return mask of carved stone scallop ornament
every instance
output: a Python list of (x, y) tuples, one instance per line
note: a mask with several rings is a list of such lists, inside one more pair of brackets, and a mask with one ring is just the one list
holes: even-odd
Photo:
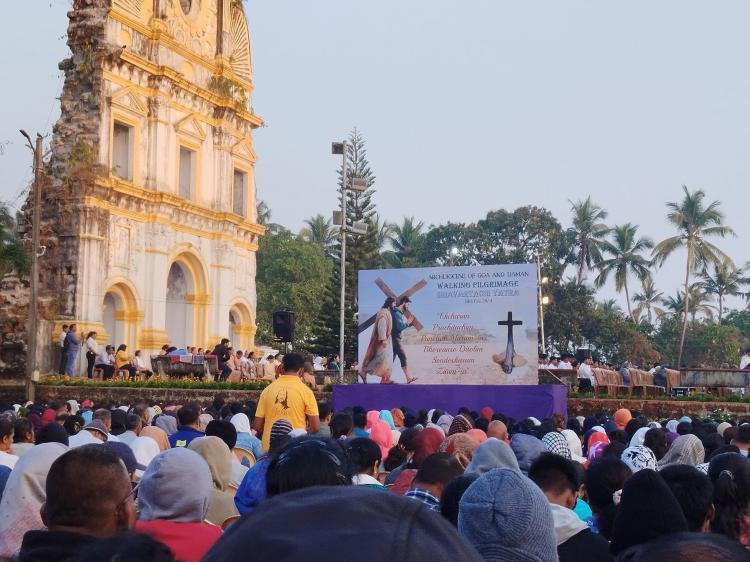
[(231, 9), (230, 26), (230, 50), (229, 57), (232, 70), (240, 77), (248, 81), (251, 81), (251, 61), (249, 37), (249, 31), (246, 18), (243, 10), (241, 6), (233, 4)]

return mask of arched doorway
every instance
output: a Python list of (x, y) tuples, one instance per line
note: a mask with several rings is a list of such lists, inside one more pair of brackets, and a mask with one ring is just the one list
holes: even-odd
[(252, 339), (252, 317), (247, 306), (242, 302), (236, 302), (230, 306), (228, 328), (228, 336), (231, 340), (235, 349), (246, 351), (252, 351), (253, 344)]
[(188, 302), (188, 296), (192, 291), (192, 277), (181, 262), (173, 262), (170, 268), (167, 283), (166, 310), (166, 329), (170, 344), (179, 348), (184, 348), (195, 343), (191, 341), (193, 336), (193, 323), (194, 317), (193, 304)]
[(207, 344), (206, 339), (207, 308), (210, 302), (208, 291), (206, 269), (198, 253), (191, 248), (185, 248), (176, 253), (171, 261), (167, 277), (165, 316), (165, 328), (170, 344), (179, 348), (183, 348), (191, 346), (203, 347)]
[(142, 317), (142, 313), (139, 309), (138, 301), (133, 288), (126, 281), (119, 281), (108, 285), (102, 303), (102, 321), (106, 334), (101, 334), (98, 340), (100, 344), (109, 344), (116, 347), (122, 344), (126, 344), (131, 352), (135, 350), (138, 320)]

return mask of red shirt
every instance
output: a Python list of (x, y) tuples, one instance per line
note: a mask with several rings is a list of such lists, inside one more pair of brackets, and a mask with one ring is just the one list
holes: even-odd
[(138, 520), (135, 526), (135, 532), (149, 534), (153, 538), (169, 547), (176, 559), (185, 562), (199, 562), (200, 560), (222, 534), (221, 527), (201, 522), (176, 522), (164, 520), (156, 520), (144, 521)]

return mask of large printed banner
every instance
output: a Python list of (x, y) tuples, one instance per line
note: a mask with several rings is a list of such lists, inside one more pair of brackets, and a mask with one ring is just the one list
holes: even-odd
[(537, 384), (537, 291), (536, 268), (534, 264), (422, 268), (360, 271), (358, 283), (359, 295), (359, 325), (358, 344), (360, 373), (367, 376), (367, 383), (378, 383), (384, 380), (398, 383), (499, 385), (506, 384)]

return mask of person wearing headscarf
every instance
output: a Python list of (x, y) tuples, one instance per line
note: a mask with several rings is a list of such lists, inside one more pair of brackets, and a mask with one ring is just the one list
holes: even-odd
[(404, 425), (404, 413), (401, 409), (397, 408), (393, 408), (390, 412), (391, 412), (392, 418), (394, 422), (396, 429), (401, 429)]
[(233, 415), (230, 421), (237, 431), (237, 441), (235, 447), (245, 449), (253, 453), (256, 459), (263, 455), (261, 440), (252, 435), (249, 418), (245, 413), (238, 413)]
[(457, 414), (453, 419), (450, 425), (448, 433), (449, 436), (458, 433), (464, 433), (468, 431), (473, 428), (473, 424), (468, 417), (463, 414)]
[(189, 444), (188, 448), (196, 452), (205, 460), (209, 467), (213, 482), (213, 491), (208, 512), (205, 520), (221, 527), (228, 518), (239, 515), (233, 500), (233, 494), (228, 491), (228, 485), (231, 475), (232, 454), (227, 445), (219, 437), (213, 436), (196, 438)]
[(384, 459), (388, 456), (388, 452), (393, 445), (393, 436), (389, 428), (387, 423), (377, 418), (372, 424), (369, 437), (379, 446), (381, 453), (381, 458)]
[(444, 439), (446, 435), (441, 427), (436, 424), (437, 423), (430, 422), (426, 424), (425, 428), (431, 428), (440, 432)]
[(570, 429), (561, 430), (561, 434), (566, 440), (568, 448), (571, 454), (571, 459), (582, 464), (587, 462), (587, 458), (582, 455), (582, 443), (576, 432)]
[(642, 427), (637, 430), (632, 437), (629, 444), (631, 446), (639, 445), (643, 445), (646, 433), (652, 428), (647, 426), (646, 427)]
[(69, 449), (61, 443), (44, 443), (34, 447), (20, 458), (8, 479), (0, 501), (0, 560), (11, 559), (21, 546), (23, 536), (27, 531), (44, 529), (44, 524), (41, 519), (40, 510), (46, 499), (46, 478), (52, 463)]
[(134, 531), (147, 534), (168, 546), (176, 558), (185, 562), (198, 562), (221, 535), (221, 528), (204, 522), (210, 506), (214, 487), (209, 466), (199, 454), (185, 447), (179, 447), (162, 452), (153, 460), (144, 473), (138, 492), (139, 516)]
[(687, 434), (678, 437), (672, 444), (666, 453), (658, 463), (659, 469), (672, 465), (678, 464), (696, 466), (704, 462), (705, 458), (705, 449), (700, 439), (696, 436), (692, 434)]
[(629, 409), (622, 408), (616, 411), (613, 416), (613, 420), (617, 426), (618, 429), (625, 429), (626, 425), (632, 420), (632, 415)]
[(678, 532), (688, 532), (688, 524), (681, 507), (663, 478), (653, 470), (640, 470), (626, 481), (623, 487), (620, 501), (614, 521), (613, 534), (610, 549), (613, 554), (618, 555), (630, 548), (650, 541), (660, 536)]
[(566, 438), (561, 433), (555, 432), (549, 432), (543, 436), (542, 441), (543, 444), (549, 452), (563, 457), (570, 460), (571, 458), (571, 452), (568, 446)]
[(166, 414), (162, 414), (156, 416), (152, 424), (160, 428), (166, 432), (168, 437), (177, 432), (177, 419), (173, 416)]
[(450, 428), (454, 418), (449, 414), (443, 414), (437, 421), (437, 425), (442, 429), (445, 435), (449, 435)]
[(379, 419), (387, 424), (391, 433), (391, 446), (396, 446), (400, 437), (401, 433), (396, 427), (391, 411), (387, 410), (381, 410), (379, 415)]
[(540, 440), (533, 436), (522, 434), (516, 434), (511, 437), (511, 447), (518, 461), (519, 468), (524, 475), (528, 474), (529, 469), (535, 460), (543, 453), (547, 450)]
[(376, 410), (371, 410), (366, 412), (366, 424), (365, 429), (369, 432), (371, 429), (373, 424), (378, 420), (379, 420), (380, 412)]
[(458, 433), (448, 437), (440, 445), (438, 451), (445, 452), (454, 456), (465, 470), (472, 459), (474, 451), (478, 448), (478, 443), (471, 437), (467, 434)]
[(670, 419), (666, 424), (666, 428), (668, 432), (675, 433), (677, 432), (678, 421), (674, 419)]
[[(134, 440), (130, 446), (138, 463), (144, 466), (148, 467), (152, 460), (161, 452), (160, 447), (156, 439), (149, 435), (141, 435)], [(140, 470), (135, 470), (135, 476), (136, 480), (142, 478), (144, 471)]]
[(153, 439), (157, 444), (159, 448), (159, 452), (165, 451), (170, 448), (168, 437), (165, 431), (159, 427), (153, 426), (144, 427), (138, 437), (149, 437)]
[(520, 470), (515, 454), (509, 445), (495, 438), (488, 438), (485, 442), (479, 445), (474, 451), (471, 461), (465, 470), (465, 474), (476, 474), (481, 475), (494, 469), (499, 468), (508, 468), (516, 470)]
[(484, 406), (486, 407), (481, 408), (480, 413), (479, 411), (481, 417), (485, 419), (489, 422), (492, 421), (492, 417), (494, 413), (492, 408), (488, 406)]
[(71, 415), (76, 415), (78, 412), (80, 408), (78, 402), (72, 399), (67, 401)]
[(405, 468), (401, 470), (390, 490), (401, 495), (408, 490), (423, 460), (431, 454), (437, 452), (440, 445), (443, 439), (441, 432), (433, 428), (425, 428), (415, 437), (413, 441), (414, 454), (407, 464)]
[(657, 462), (654, 453), (647, 447), (640, 445), (635, 445), (625, 449), (621, 455), (621, 459), (631, 470), (633, 474), (634, 474), (644, 469), (657, 470)]
[(210, 414), (208, 413), (204, 413), (199, 416), (199, 422), (203, 432), (205, 432), (205, 430), (206, 426), (215, 418)]
[(597, 431), (595, 431), (589, 436), (587, 457), (590, 462), (600, 457), (605, 447), (611, 442), (605, 433)]

